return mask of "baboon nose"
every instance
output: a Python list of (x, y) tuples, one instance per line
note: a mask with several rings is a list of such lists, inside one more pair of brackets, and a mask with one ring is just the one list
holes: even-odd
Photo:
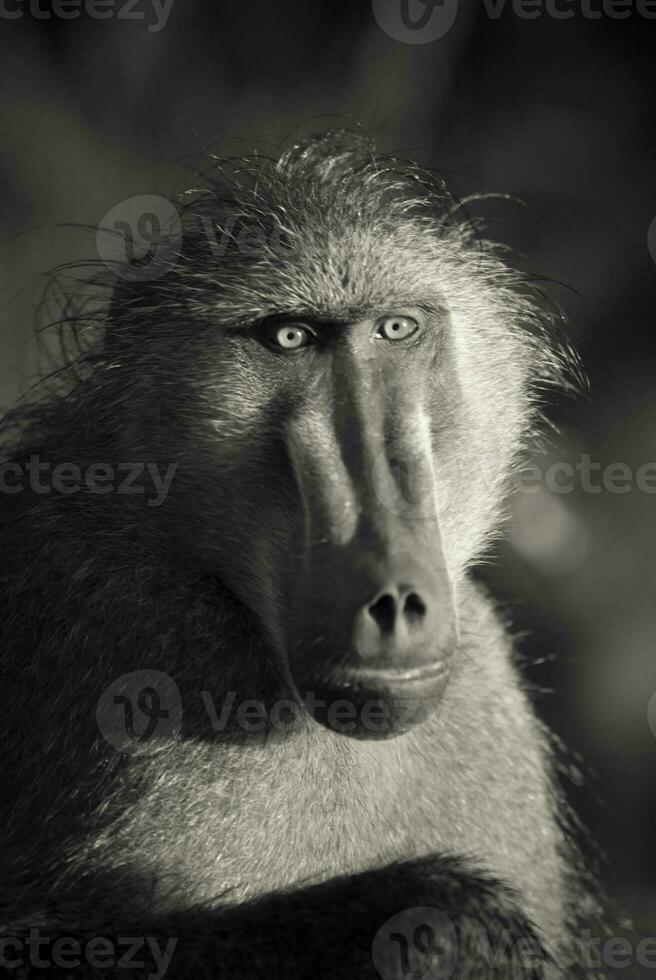
[(367, 612), (377, 625), (382, 635), (393, 635), (400, 618), (409, 629), (419, 626), (427, 611), (426, 603), (416, 591), (402, 589), (398, 591), (386, 591), (367, 607)]
[(424, 652), (428, 653), (431, 638), (437, 640), (432, 609), (433, 604), (427, 588), (408, 584), (388, 584), (375, 595), (373, 599), (358, 611), (354, 627), (354, 645), (357, 653), (363, 660), (387, 655), (395, 659), (422, 660)]

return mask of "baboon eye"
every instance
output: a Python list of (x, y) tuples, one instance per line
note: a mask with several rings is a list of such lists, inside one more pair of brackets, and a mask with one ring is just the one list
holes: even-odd
[(271, 346), (277, 349), (292, 351), (308, 346), (312, 341), (313, 335), (309, 329), (301, 324), (285, 324), (272, 327), (268, 332), (268, 341)]
[(390, 316), (381, 320), (378, 325), (377, 336), (389, 340), (402, 340), (407, 338), (414, 334), (418, 328), (418, 322), (411, 317), (403, 316)]

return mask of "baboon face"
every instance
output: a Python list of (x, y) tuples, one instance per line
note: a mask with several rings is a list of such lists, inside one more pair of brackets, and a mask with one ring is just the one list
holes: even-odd
[[(526, 423), (531, 352), (516, 328), (521, 312), (499, 262), (463, 240), (462, 229), (442, 230), (429, 214), (414, 215), (395, 172), (391, 195), (383, 179), (364, 179), (362, 168), (345, 169), (337, 191), (313, 173), (294, 174), (294, 161), (271, 177), (268, 193), (261, 179), (250, 205), (240, 202), (240, 226), (258, 229), (244, 250), (245, 235), (231, 237), (231, 247), (218, 258), (205, 245), (193, 248), (176, 287), (176, 305), (194, 312), (173, 332), (167, 357), (162, 345), (154, 370), (164, 378), (159, 402), (169, 402), (182, 443), (172, 496), (176, 510), (169, 531), (198, 565), (216, 575), (253, 614), (301, 700), (312, 702), (317, 719), (331, 725), (319, 703), (344, 702), (340, 732), (361, 737), (391, 736), (424, 719), (439, 703), (458, 644), (457, 592), (460, 577), (496, 523), (503, 483)], [(367, 724), (365, 708), (376, 715), (376, 724)]]
[[(280, 315), (222, 337), (213, 384), (220, 408), (216, 424), (217, 456), (224, 472), (216, 478), (225, 552), (220, 563), (227, 584), (260, 613), (272, 642), (285, 659), (298, 692), (304, 700), (345, 701), (343, 716), (351, 733), (368, 735), (364, 705), (382, 701), (376, 708), (399, 724), (379, 727), (388, 733), (398, 731), (402, 713), (417, 721), (439, 698), (457, 639), (454, 587), (442, 539), (435, 468), (435, 440), (442, 427), (432, 422), (452, 414), (451, 396), (431, 384), (436, 371), (449, 369), (443, 310), (404, 306), (383, 308), (355, 317)], [(363, 725), (349, 725), (363, 717)], [(317, 717), (328, 717), (319, 707)]]
[[(506, 465), (512, 436), (497, 437), (490, 412), (492, 380), (502, 395), (516, 384), (508, 365), (499, 365), (497, 377), (472, 387), (474, 401), (483, 396), (491, 426), (485, 444), (464, 393), (454, 320), (438, 291), (425, 289), (410, 303), (401, 289), (398, 302), (380, 297), (358, 307), (323, 303), (279, 312), (216, 331), (193, 345), (198, 372), (194, 386), (194, 483), (184, 495), (199, 528), (196, 546), (210, 568), (257, 617), (301, 698), (320, 722), (339, 717), (344, 733), (366, 737), (395, 734), (420, 721), (439, 703), (459, 639), (455, 592), (464, 564), (487, 527), (497, 494), (498, 470)], [(184, 458), (176, 482), (184, 481)]]

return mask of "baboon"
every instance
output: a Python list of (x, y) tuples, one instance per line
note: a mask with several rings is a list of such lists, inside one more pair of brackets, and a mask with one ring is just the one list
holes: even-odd
[(540, 418), (543, 388), (568, 384), (574, 360), (558, 332), (558, 316), (530, 280), (512, 268), (433, 173), (403, 159), (381, 155), (359, 131), (324, 132), (268, 158), (211, 159), (197, 188), (179, 200), (182, 233), (173, 257), (152, 277), (137, 260), (116, 274), (105, 305), (69, 296), (62, 302), (63, 372), (5, 418), (1, 540), (3, 837), (0, 897), (4, 966), (22, 976), (47, 976), (215, 978), (596, 977), (596, 967), (562, 955), (580, 923), (596, 923), (601, 908), (580, 858), (556, 779), (551, 736), (536, 719), (523, 688), (504, 617), (471, 572), (501, 526), (509, 482)]

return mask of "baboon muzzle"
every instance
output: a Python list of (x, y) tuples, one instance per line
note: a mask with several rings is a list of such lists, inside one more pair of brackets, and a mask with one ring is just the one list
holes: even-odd
[[(288, 622), (287, 651), (291, 673), (299, 696), (315, 719), (338, 733), (364, 738), (392, 738), (425, 720), (438, 705), (448, 679), (450, 658), (458, 640), (454, 596), (444, 554), (436, 508), (431, 458), (414, 450), (411, 459), (396, 446), (353, 454), (352, 442), (329, 455), (326, 431), (321, 452), (303, 452), (306, 444), (297, 434), (290, 447), (304, 511), (305, 545)], [(407, 491), (409, 468), (415, 490), (411, 500)], [(359, 456), (360, 466), (354, 465), (354, 455)]]

